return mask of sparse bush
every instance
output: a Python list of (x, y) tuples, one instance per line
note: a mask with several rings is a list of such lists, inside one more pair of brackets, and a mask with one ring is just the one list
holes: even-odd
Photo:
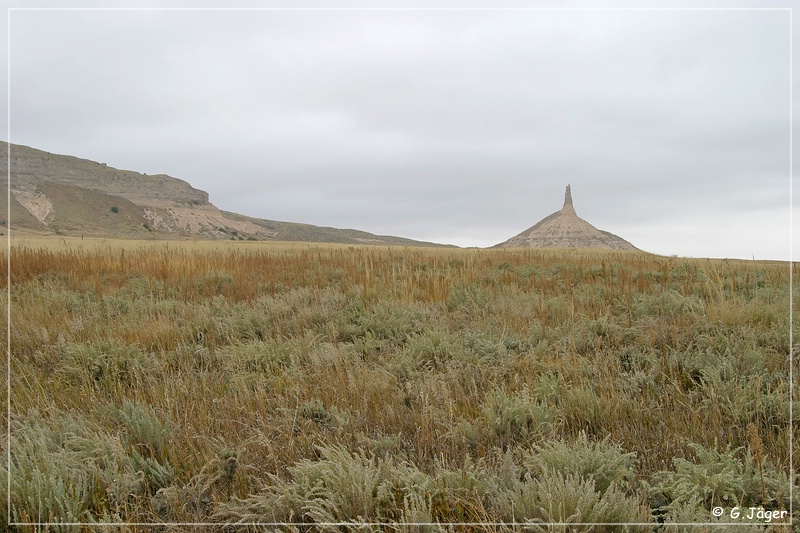
[(598, 434), (603, 426), (603, 405), (597, 394), (589, 384), (583, 383), (579, 386), (565, 388), (559, 401), (560, 413), (563, 417), (565, 428), (576, 433), (585, 431), (594, 434)]
[(367, 457), (364, 453), (354, 454), (341, 447), (323, 447), (318, 450), (321, 456), (318, 460), (305, 460), (290, 468), (292, 479), (288, 482), (273, 476), (271, 485), (259, 494), (243, 500), (237, 500), (222, 506), (216, 515), (218, 519), (230, 522), (295, 522), (322, 523), (377, 521), (400, 521), (405, 513), (428, 514), (423, 492), (430, 479), (408, 464), (396, 463), (390, 458)]
[(663, 512), (674, 512), (692, 505), (698, 505), (706, 511), (714, 506), (763, 506), (775, 509), (788, 509), (789, 479), (766, 460), (759, 466), (751, 454), (746, 454), (743, 461), (736, 456), (742, 453), (742, 449), (733, 449), (729, 446), (720, 453), (716, 448), (710, 449), (691, 442), (689, 446), (696, 458), (694, 462), (678, 457), (673, 460), (674, 470), (659, 471), (652, 476), (651, 494), (657, 501), (666, 501), (658, 509)]
[(118, 411), (118, 415), (123, 424), (129, 445), (146, 458), (162, 458), (171, 441), (172, 432), (169, 417), (162, 421), (156, 413), (152, 406), (145, 406), (132, 403), (126, 400)]
[(511, 444), (524, 444), (549, 436), (553, 431), (553, 418), (549, 408), (545, 405), (529, 398), (526, 394), (509, 395), (501, 391), (489, 395), (481, 408), (482, 416), (479, 427), (486, 427), (492, 434), (492, 439), (496, 439), (499, 445), (505, 447)]
[[(31, 413), (26, 417), (14, 422), (12, 427), (10, 476), (12, 520), (19, 522), (87, 522), (103, 520), (132, 521), (140, 510), (133, 504), (149, 490), (154, 491), (171, 481), (171, 469), (152, 458), (143, 457), (134, 447), (126, 447), (116, 434), (106, 432), (88, 420), (65, 413), (54, 413), (52, 418), (43, 419), (38, 413)], [(68, 525), (56, 529), (73, 530)]]
[(477, 286), (456, 286), (450, 293), (447, 300), (447, 307), (448, 311), (462, 313), (470, 317), (483, 317), (488, 313), (490, 299), (485, 289)]
[(308, 420), (316, 423), (322, 426), (327, 426), (334, 422), (334, 418), (333, 414), (326, 410), (322, 403), (319, 399), (315, 399), (300, 406), (297, 412), (297, 416), (302, 419)]
[(464, 349), (450, 334), (439, 329), (431, 329), (420, 333), (409, 336), (404, 346), (404, 350), (416, 364), (418, 368), (423, 368), (429, 370), (433, 370), (441, 367), (448, 361), (459, 354)]
[(550, 441), (540, 445), (534, 444), (531, 451), (526, 454), (523, 465), (536, 477), (547, 477), (558, 472), (566, 476), (575, 475), (584, 480), (593, 480), (595, 490), (603, 495), (612, 486), (624, 492), (632, 489), (636, 471), (636, 452), (625, 453), (619, 446), (612, 445), (607, 438), (601, 441), (591, 442), (585, 432), (581, 433), (574, 442)]
[[(533, 531), (593, 531), (597, 528), (592, 524), (619, 524), (647, 521), (647, 509), (637, 499), (626, 496), (623, 491), (612, 485), (606, 492), (598, 492), (595, 488), (595, 483), (590, 479), (584, 479), (577, 475), (555, 472), (539, 478), (527, 477), (505, 493), (498, 503), (497, 513), (505, 521), (523, 523)], [(537, 525), (537, 523), (561, 525)]]
[(430, 508), (433, 521), (450, 522), (485, 522), (488, 515), (494, 520), (502, 520), (502, 516), (492, 513), (490, 507), (496, 502), (503, 483), (507, 483), (509, 477), (516, 480), (516, 466), (511, 462), (505, 466), (514, 472), (509, 476), (507, 472), (497, 472), (492, 470), (483, 459), (473, 459), (468, 455), (460, 459), (458, 466), (437, 465), (429, 490), (431, 495)]
[(145, 354), (135, 345), (130, 345), (114, 341), (102, 341), (91, 344), (67, 344), (61, 347), (61, 360), (57, 371), (68, 380), (82, 384), (93, 384), (110, 389), (114, 389), (120, 385), (131, 387), (141, 386), (150, 382), (159, 372), (158, 362), (151, 357)]
[(229, 497), (233, 483), (239, 464), (237, 451), (229, 449), (224, 446), (215, 446), (215, 456), (194, 476), (183, 486), (170, 486), (159, 489), (150, 499), (150, 505), (152, 509), (160, 519), (176, 522), (195, 522), (206, 517), (213, 512), (213, 502), (222, 497)]

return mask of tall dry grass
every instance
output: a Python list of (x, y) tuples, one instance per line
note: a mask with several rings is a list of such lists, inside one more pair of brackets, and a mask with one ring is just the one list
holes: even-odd
[(789, 509), (791, 481), (789, 399), (789, 266), (781, 263), (666, 258), (639, 253), (526, 250), (447, 250), (245, 243), (213, 247), (183, 243), (144, 244), (65, 240), (44, 246), (37, 242), (16, 243), (11, 252), (11, 284), (0, 303), (3, 314), (11, 297), (11, 517), (11, 522), (296, 522), (323, 529), (326, 522), (410, 523), (636, 522), (641, 523), (714, 521), (713, 505)]

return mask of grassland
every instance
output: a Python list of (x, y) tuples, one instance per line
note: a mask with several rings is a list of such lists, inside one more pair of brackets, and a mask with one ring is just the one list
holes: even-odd
[[(790, 531), (787, 519), (744, 519), (749, 507), (780, 512), (799, 507), (791, 455), (789, 265), (784, 263), (666, 258), (640, 253), (525, 250), (459, 250), (247, 243), (201, 244), (29, 239), (12, 243), (10, 286), (0, 307), (5, 314), (10, 296), (10, 475), (0, 485), (11, 503), (1, 522), (196, 523), (193, 530), (262, 531), (251, 523), (294, 523), (280, 530), (508, 531), (517, 530), (569, 531), (703, 531), (727, 522), (713, 531)], [(11, 530), (90, 530), (100, 526), (12, 526)], [(118, 529), (188, 531), (190, 526), (130, 526)], [(722, 517), (711, 516), (715, 505), (726, 509)], [(742, 507), (742, 517), (729, 516), (734, 506)]]

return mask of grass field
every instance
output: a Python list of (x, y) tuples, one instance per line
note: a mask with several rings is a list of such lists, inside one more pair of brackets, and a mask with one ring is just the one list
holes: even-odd
[[(789, 270), (788, 263), (668, 258), (639, 253), (529, 250), (469, 250), (360, 247), (302, 244), (147, 242), (27, 238), (12, 242), (10, 287), (0, 307), (5, 315), (10, 296), (10, 479), (4, 470), (1, 488), (10, 500), (11, 514), (2, 506), (3, 522), (204, 523), (192, 530), (262, 530), (251, 523), (294, 523), (279, 530), (512, 531), (653, 531), (664, 523), (676, 531), (790, 531), (788, 510), (800, 508), (791, 445), (790, 375)], [(98, 527), (76, 526), (13, 526), (11, 530), (80, 531)], [(139, 526), (119, 529), (189, 531), (191, 526)]]

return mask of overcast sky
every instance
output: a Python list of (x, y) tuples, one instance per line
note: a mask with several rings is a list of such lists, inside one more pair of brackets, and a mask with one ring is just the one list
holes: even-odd
[[(789, 259), (791, 239), (800, 244), (800, 235), (790, 236), (790, 15), (788, 10), (713, 10), (413, 9), (417, 6), (570, 7), (579, 4), (548, 2), (500, 3), (487, 0), (483, 3), (319, 2), (314, 5), (397, 9), (323, 10), (10, 10), (10, 142), (94, 160), (119, 168), (178, 177), (205, 191), (219, 208), (261, 218), (347, 228), (465, 246), (491, 246), (512, 237), (561, 207), (566, 184), (571, 184), (577, 215), (649, 252), (675, 256)], [(608, 7), (787, 7), (790, 2), (619, 2)], [(86, 7), (222, 7), (225, 3), (177, 2), (83, 2)], [(245, 2), (239, 6), (275, 7), (313, 5), (294, 2)], [(54, 2), (5, 2), (10, 7), (56, 6)]]

